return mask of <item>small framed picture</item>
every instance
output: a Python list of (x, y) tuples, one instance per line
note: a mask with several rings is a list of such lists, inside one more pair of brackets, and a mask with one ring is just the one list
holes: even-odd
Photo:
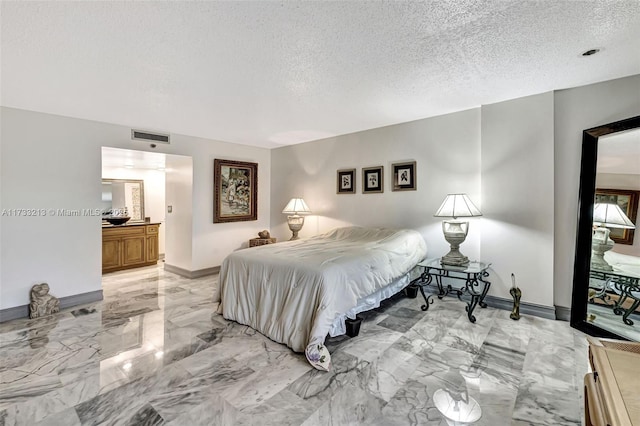
[(417, 186), (416, 163), (415, 161), (412, 162), (396, 163), (392, 165), (392, 180), (393, 178), (392, 190), (395, 191), (416, 190)]
[(379, 166), (377, 167), (363, 168), (362, 171), (363, 186), (362, 190), (363, 194), (372, 193), (381, 193), (384, 191), (383, 178), (383, 166)]
[(355, 181), (356, 177), (355, 176), (356, 169), (345, 169), (337, 171), (337, 194), (354, 194), (356, 182)]

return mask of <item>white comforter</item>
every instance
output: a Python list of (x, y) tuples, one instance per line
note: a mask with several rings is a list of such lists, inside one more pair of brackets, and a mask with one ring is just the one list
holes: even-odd
[(359, 299), (372, 293), (410, 271), (426, 254), (426, 243), (418, 231), (375, 228), (346, 227), (337, 229), (325, 234), (306, 239), (256, 247), (231, 253), (223, 262), (220, 273), (220, 302), (219, 312), (226, 318), (250, 326), (276, 341), (287, 345), (295, 351), (302, 352), (309, 345), (322, 344), (336, 317), (354, 307)]

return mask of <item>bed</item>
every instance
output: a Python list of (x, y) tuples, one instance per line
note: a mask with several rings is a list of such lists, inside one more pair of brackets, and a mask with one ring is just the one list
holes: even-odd
[(426, 244), (421, 234), (414, 230), (379, 228), (345, 227), (315, 237), (282, 243), (260, 246), (234, 252), (223, 261), (220, 272), (219, 305), (218, 311), (226, 318), (251, 327), (277, 342), (285, 344), (296, 352), (304, 352), (310, 363), (319, 370), (330, 370), (330, 355), (324, 345), (325, 336), (345, 334), (345, 318), (355, 318), (356, 313), (378, 306), (381, 301), (404, 288), (410, 281), (409, 276), (416, 264), (426, 256)]

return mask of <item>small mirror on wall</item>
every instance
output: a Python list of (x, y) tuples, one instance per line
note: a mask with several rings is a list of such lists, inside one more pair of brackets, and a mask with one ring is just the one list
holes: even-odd
[(128, 222), (144, 222), (145, 213), (144, 210), (144, 180), (110, 179), (102, 179), (102, 212), (103, 218), (125, 215), (130, 218)]

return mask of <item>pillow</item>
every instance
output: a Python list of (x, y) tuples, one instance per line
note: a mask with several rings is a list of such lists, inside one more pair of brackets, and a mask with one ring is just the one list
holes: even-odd
[(309, 363), (315, 368), (322, 371), (329, 371), (331, 366), (331, 357), (329, 352), (327, 348), (322, 344), (311, 344), (306, 347), (305, 352), (306, 357)]

